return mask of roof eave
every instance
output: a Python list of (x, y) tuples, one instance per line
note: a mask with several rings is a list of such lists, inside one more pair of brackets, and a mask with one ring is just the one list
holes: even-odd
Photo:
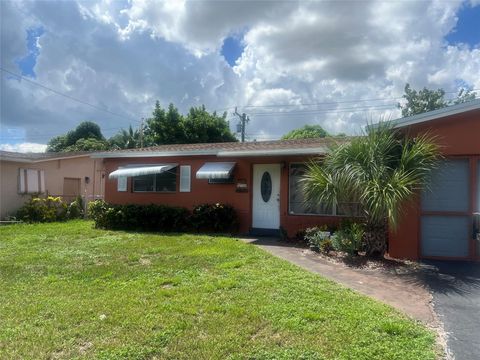
[(0, 157), (0, 161), (14, 162), (21, 163), (33, 163), (36, 161), (29, 159), (22, 158), (4, 157)]
[(120, 152), (109, 152), (92, 154), (91, 158), (136, 158), (159, 157), (188, 156), (206, 156), (229, 157), (245, 157), (268, 156), (283, 156), (306, 155), (325, 155), (328, 151), (328, 147), (316, 147), (314, 148), (298, 148), (278, 149), (268, 150), (264, 149), (252, 150), (211, 150), (162, 152), (154, 151)]
[[(400, 128), (417, 124), (433, 120), (455, 115), (471, 111), (480, 109), (480, 99), (476, 99), (471, 101), (459, 104), (424, 113), (408, 117), (397, 119), (390, 121), (394, 128)], [(375, 124), (374, 126), (379, 125)]]
[(218, 150), (195, 150), (193, 151), (168, 151), (164, 152), (156, 151), (141, 151), (119, 152), (108, 152), (92, 154), (90, 158), (135, 158), (158, 157), (186, 156), (198, 156), (217, 155)]
[(314, 148), (293, 148), (285, 149), (263, 150), (250, 150), (228, 151), (221, 151), (216, 155), (219, 157), (245, 157), (268, 156), (283, 156), (306, 155), (323, 155), (327, 153), (329, 149), (326, 147), (316, 147)]

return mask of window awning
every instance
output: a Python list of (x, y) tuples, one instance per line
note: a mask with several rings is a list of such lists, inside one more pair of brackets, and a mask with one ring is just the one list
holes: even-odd
[(207, 162), (197, 171), (196, 176), (197, 179), (228, 179), (231, 175), (236, 163), (234, 162)]
[(134, 165), (123, 167), (121, 167), (109, 174), (109, 179), (123, 177), (127, 176), (128, 177), (144, 175), (157, 174), (162, 173), (175, 168), (179, 164), (153, 164), (149, 165)]

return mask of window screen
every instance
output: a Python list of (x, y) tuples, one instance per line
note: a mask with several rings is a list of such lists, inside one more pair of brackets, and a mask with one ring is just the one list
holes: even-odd
[(158, 174), (149, 175), (145, 175), (137, 176), (133, 177), (133, 192), (176, 192), (176, 168), (172, 169)]
[(305, 201), (302, 180), (301, 182), (302, 177), (305, 173), (307, 168), (305, 164), (290, 164), (289, 183), (289, 210), (290, 214), (310, 214), (333, 215), (333, 211), (332, 207), (325, 204)]

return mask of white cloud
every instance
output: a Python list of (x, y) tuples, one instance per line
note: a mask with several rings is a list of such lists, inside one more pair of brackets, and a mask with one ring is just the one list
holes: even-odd
[[(394, 106), (407, 81), (415, 87), (441, 87), (449, 92), (456, 91), (459, 83), (480, 89), (480, 50), (446, 44), (444, 38), (456, 24), (460, 1), (405, 2), (365, 1), (360, 2), (252, 1), (104, 1), (93, 2), (2, 2), (2, 65), (19, 73), (15, 60), (26, 54), (26, 30), (31, 27), (43, 27), (45, 32), (38, 40), (41, 48), (35, 70), (38, 82), (69, 95), (125, 116), (121, 118), (66, 99), (46, 90), (2, 74), (2, 128), (24, 126), (28, 142), (45, 142), (52, 136), (67, 131), (83, 120), (97, 121), (108, 135), (129, 124), (137, 125), (140, 118), (149, 115), (157, 98), (165, 106), (172, 101), (184, 112), (192, 105), (204, 104), (210, 109), (222, 109), (239, 105), (239, 110), (249, 113), (251, 120), (247, 132), (265, 137), (277, 136), (306, 123), (319, 123), (329, 131), (355, 133), (367, 121), (400, 115)], [(245, 51), (232, 70), (219, 52), (225, 37), (238, 32), (244, 33)], [(278, 105), (270, 108), (240, 108), (246, 105)], [(373, 102), (351, 101), (378, 98), (391, 99)], [(324, 103), (316, 106), (282, 106), (314, 103)], [(274, 115), (293, 111), (290, 115)]]
[(14, 152), (26, 153), (35, 152), (35, 153), (40, 152), (45, 152), (47, 146), (44, 144), (33, 143), (25, 142), (26, 143), (8, 144), (10, 143), (0, 144), (0, 150)]

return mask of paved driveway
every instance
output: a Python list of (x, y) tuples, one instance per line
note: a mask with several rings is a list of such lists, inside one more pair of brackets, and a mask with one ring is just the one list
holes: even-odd
[(432, 291), (434, 308), (440, 319), (444, 324), (444, 328), (448, 335), (447, 340), (448, 348), (456, 360), (480, 360), (480, 263), (452, 262), (429, 261), (425, 264), (432, 266), (432, 270), (423, 272), (424, 280)]

